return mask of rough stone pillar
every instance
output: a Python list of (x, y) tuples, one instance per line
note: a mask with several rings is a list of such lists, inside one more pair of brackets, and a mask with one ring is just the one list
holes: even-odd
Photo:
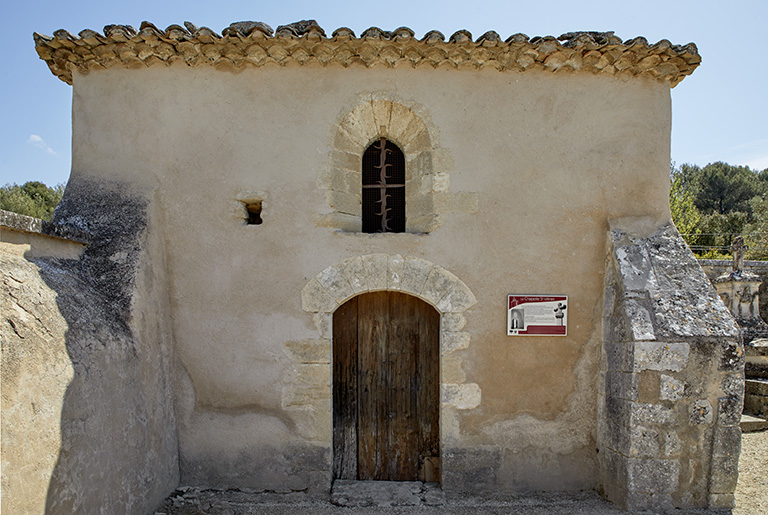
[(629, 510), (733, 506), (741, 434), (739, 426), (744, 390), (744, 358), (737, 325), (675, 228), (670, 223), (648, 238), (637, 238), (620, 231), (611, 231), (604, 308), (604, 339), (598, 412), (598, 448), (602, 490), (605, 497)]

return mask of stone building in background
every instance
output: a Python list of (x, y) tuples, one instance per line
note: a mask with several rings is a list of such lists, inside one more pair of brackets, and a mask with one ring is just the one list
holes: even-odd
[[(418, 40), (410, 29), (325, 32), (312, 21), (271, 29), (262, 23), (240, 22), (217, 33), (193, 26), (107, 26), (103, 32), (35, 34), (37, 52), (58, 78), (74, 86), (72, 174), (52, 225), (37, 229), (26, 220), (7, 220), (3, 232), (3, 508), (11, 511), (98, 512), (104, 505), (125, 513), (146, 513), (178, 485), (328, 493), (335, 479), (437, 480), (447, 495), (595, 490), (626, 509), (731, 506), (737, 477), (744, 364), (736, 325), (669, 219), (670, 90), (701, 62), (695, 47), (583, 32), (540, 38), (457, 32), (447, 40), (435, 30)], [(536, 307), (518, 308), (511, 328), (509, 294), (567, 299), (554, 314)], [(79, 231), (80, 239), (51, 250), (63, 227)], [(28, 456), (40, 457), (32, 470), (21, 465)]]

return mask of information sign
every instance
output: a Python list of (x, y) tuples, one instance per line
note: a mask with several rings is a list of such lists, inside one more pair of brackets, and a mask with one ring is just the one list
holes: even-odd
[(507, 336), (567, 336), (567, 295), (508, 295)]

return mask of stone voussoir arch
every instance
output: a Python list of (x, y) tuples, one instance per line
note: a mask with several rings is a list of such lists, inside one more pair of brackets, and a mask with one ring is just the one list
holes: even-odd
[(383, 137), (393, 142), (403, 151), (406, 161), (406, 233), (428, 233), (440, 226), (442, 214), (452, 212), (477, 212), (477, 196), (473, 193), (450, 193), (450, 178), (448, 172), (453, 163), (448, 151), (439, 147), (438, 129), (432, 124), (426, 109), (411, 102), (400, 101), (385, 93), (365, 94), (354, 102), (354, 107), (343, 112), (332, 127), (330, 160), (329, 167), (319, 175), (319, 186), (326, 191), (326, 199), (333, 212), (316, 217), (318, 225), (333, 227), (348, 232), (360, 232), (362, 225), (362, 207), (361, 184), (362, 155), (371, 143)]
[[(466, 382), (462, 372), (456, 372), (457, 365), (453, 355), (457, 351), (468, 348), (470, 341), (470, 333), (462, 331), (465, 324), (464, 312), (476, 303), (475, 296), (466, 284), (453, 274), (440, 266), (423, 259), (415, 257), (379, 253), (353, 257), (326, 268), (309, 281), (302, 291), (302, 308), (312, 314), (319, 332), (318, 346), (331, 348), (333, 314), (338, 307), (354, 296), (368, 292), (390, 290), (413, 295), (429, 303), (440, 313), (441, 377), (441, 402), (443, 413), (442, 419), (448, 422), (455, 419), (455, 410), (473, 409), (479, 406), (481, 399), (480, 387), (476, 384)], [(442, 433), (444, 438), (455, 432), (444, 426)], [(300, 409), (313, 407), (295, 405)], [(328, 392), (330, 397), (330, 385), (326, 385)]]

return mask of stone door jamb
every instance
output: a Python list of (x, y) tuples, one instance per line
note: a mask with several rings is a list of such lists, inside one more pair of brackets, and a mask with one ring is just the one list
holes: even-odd
[[(331, 446), (330, 428), (331, 422), (331, 368), (332, 320), (334, 311), (350, 298), (366, 292), (390, 290), (410, 294), (432, 305), (440, 313), (440, 389), (441, 400), (440, 417), (441, 449), (459, 439), (458, 410), (476, 409), (481, 403), (481, 390), (477, 384), (466, 382), (459, 351), (469, 347), (470, 333), (462, 331), (465, 324), (464, 312), (476, 303), (476, 298), (463, 281), (442, 267), (420, 258), (380, 253), (353, 257), (328, 267), (316, 275), (302, 290), (302, 308), (312, 314), (319, 333), (318, 340), (286, 343), (288, 353), (296, 362), (294, 380), (283, 388), (283, 409), (308, 411), (302, 433), (315, 441)], [(311, 361), (301, 357), (315, 355)], [(323, 356), (321, 364), (317, 356)]]

